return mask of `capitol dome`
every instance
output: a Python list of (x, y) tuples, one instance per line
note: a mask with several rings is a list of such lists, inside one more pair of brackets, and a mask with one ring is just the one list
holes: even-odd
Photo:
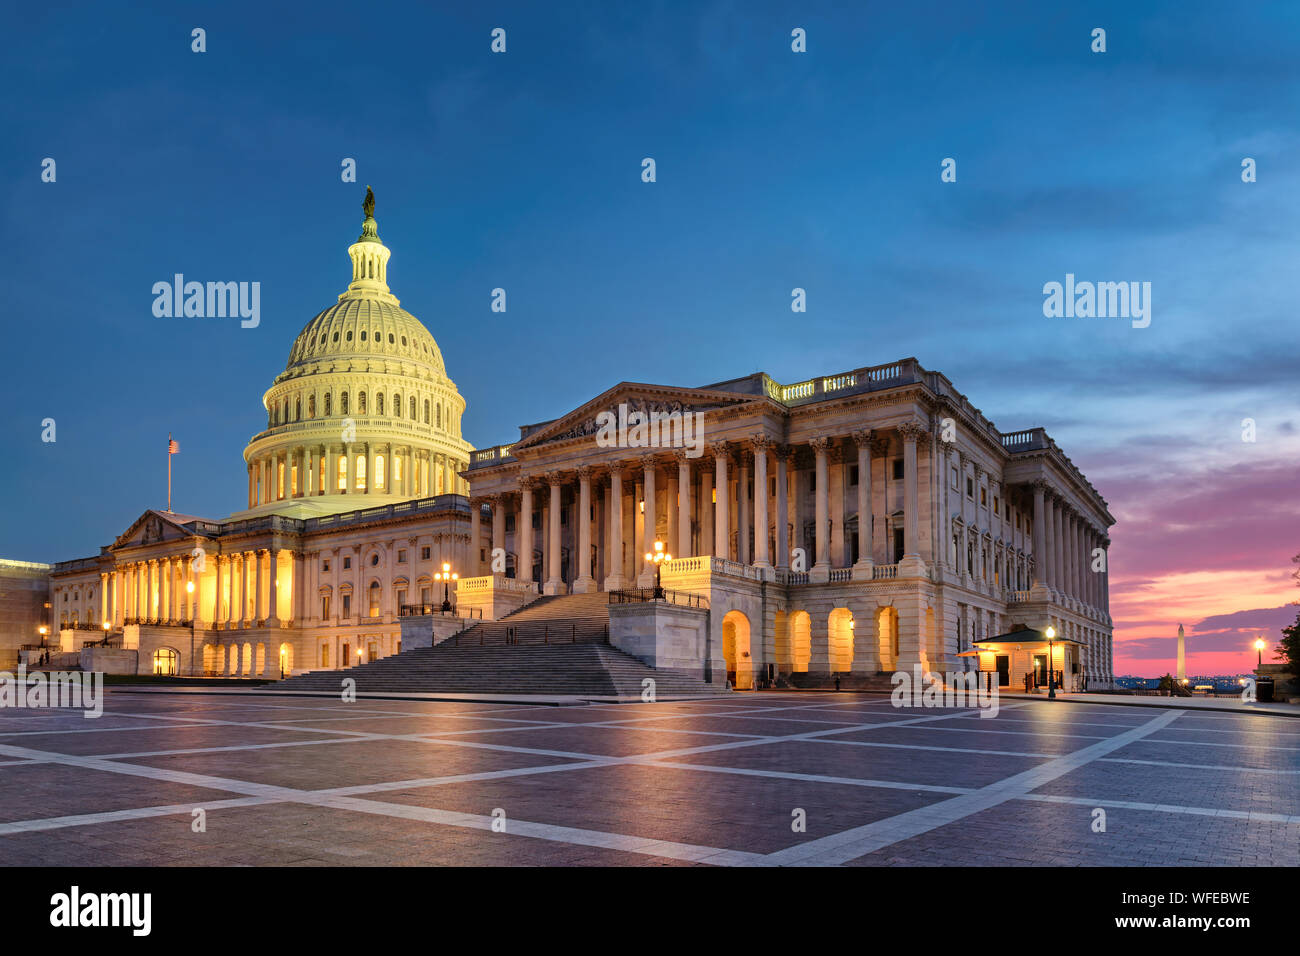
[(413, 315), (402, 308), (386, 282), (390, 251), (378, 237), (371, 192), (368, 187), (362, 234), (348, 249), (353, 279), (337, 301), (310, 320), (294, 340), (286, 366), (263, 397), (268, 427), (250, 440), (244, 454), (248, 473), (248, 510), (239, 515), (273, 513), (301, 517), (342, 512), (400, 500), (468, 491), (458, 473), (467, 467), (471, 446), (460, 437), (465, 402), (447, 374), (442, 354), (431, 332)]

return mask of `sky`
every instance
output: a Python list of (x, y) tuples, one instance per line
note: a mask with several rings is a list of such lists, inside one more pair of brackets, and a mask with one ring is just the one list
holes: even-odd
[[(365, 185), (372, 185), (394, 293), (433, 333), (467, 406), (464, 436), (479, 448), (517, 439), (519, 425), (560, 415), (623, 380), (695, 386), (761, 371), (787, 383), (912, 356), (945, 374), (1004, 432), (1042, 424), (1110, 504), (1115, 674), (1171, 671), (1178, 623), (1187, 626), (1189, 673), (1236, 673), (1254, 665), (1253, 640), (1297, 619), (1293, 555), (1300, 551), (1300, 387), (1294, 293), (1300, 247), (1299, 6), (1292, 3), (992, 3), (313, 4), (311, 9), (231, 2), (24, 7), (21, 37), (2, 58), (0, 256), (4, 350), (0, 557), (51, 562), (98, 553), (148, 507), (166, 506), (166, 435), (176, 436), (174, 509), (220, 519), (244, 506), (243, 446), (265, 424), (261, 397), (285, 363), (296, 333), (346, 287)], [(154, 317), (152, 286), (178, 273), (200, 281), (260, 281), (261, 321)], [(1044, 316), (1044, 283), (1080, 280), (1151, 282), (1151, 321)], [(807, 313), (791, 313), (793, 288), (806, 289)], [(507, 312), (490, 311), (492, 289), (507, 290)], [(505, 29), (506, 52), (491, 52), (493, 28)], [(206, 52), (193, 52), (192, 29), (206, 30)], [(641, 181), (644, 158), (655, 159), (656, 182)], [(793, 29), (805, 30), (806, 53), (791, 50)], [(956, 182), (941, 181), (943, 160), (955, 159)], [(1105, 29), (1106, 52), (1092, 52), (1094, 28)], [(1242, 182), (1244, 158), (1255, 160), (1256, 182)], [(357, 183), (340, 175), (346, 158), (356, 160)]]

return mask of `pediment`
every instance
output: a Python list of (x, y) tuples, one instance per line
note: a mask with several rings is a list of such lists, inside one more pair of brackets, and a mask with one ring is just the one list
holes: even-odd
[(147, 511), (129, 527), (127, 531), (117, 538), (111, 548), (113, 550), (157, 544), (172, 541), (188, 540), (194, 538), (194, 532), (184, 527), (188, 523), (205, 520), (194, 516), (151, 510)]
[(645, 414), (656, 412), (661, 414), (707, 412), (764, 401), (761, 396), (706, 389), (672, 387), (633, 383), (620, 383), (571, 412), (545, 425), (517, 442), (510, 451), (516, 456), (520, 451), (554, 442), (596, 435), (600, 428), (596, 417), (603, 412), (618, 414), (620, 405), (626, 406), (627, 412), (639, 411)]

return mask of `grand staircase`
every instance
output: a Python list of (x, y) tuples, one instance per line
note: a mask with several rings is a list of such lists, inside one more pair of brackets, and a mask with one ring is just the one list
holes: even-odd
[(264, 688), (269, 691), (315, 691), (339, 694), (344, 677), (355, 679), (357, 692), (455, 693), (460, 694), (535, 694), (569, 696), (641, 696), (646, 677), (655, 680), (655, 697), (723, 694), (723, 683), (708, 684), (698, 679), (655, 669), (608, 644), (608, 595), (599, 593), (542, 597), (498, 621), (480, 623), (430, 648), (420, 648), (347, 669), (315, 671), (299, 675)]

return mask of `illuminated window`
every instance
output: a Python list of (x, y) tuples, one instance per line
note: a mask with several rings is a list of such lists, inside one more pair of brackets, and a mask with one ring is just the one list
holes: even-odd
[(378, 582), (372, 582), (369, 591), (369, 617), (378, 617), (380, 612), (379, 606), (380, 602), (381, 589)]
[(176, 650), (164, 647), (155, 651), (153, 657), (153, 673), (157, 675), (174, 676), (178, 671), (179, 654)]
[(402, 456), (394, 455), (392, 468), (393, 474), (392, 478), (394, 482), (400, 484), (403, 479), (403, 461)]
[(276, 472), (277, 476), (276, 481), (276, 498), (282, 497), (282, 493), (284, 477), (284, 471), (285, 467), (284, 463), (281, 462), (276, 465)]
[[(385, 486), (385, 459), (383, 455), (376, 455), (374, 469), (374, 486), (375, 490), (383, 490)], [(382, 395), (379, 400), (382, 401)]]
[(337, 461), (337, 489), (340, 491), (345, 491), (347, 487), (347, 476), (346, 472), (347, 466), (347, 461), (346, 456), (340, 456)]
[(368, 644), (367, 658), (369, 662), (374, 662), (378, 657), (377, 644), (373, 641)]
[(366, 458), (362, 455), (355, 455), (355, 469), (356, 479), (355, 486), (358, 491), (362, 491), (366, 489)]
[(295, 463), (292, 467), (290, 475), (291, 489), (291, 495), (298, 495), (298, 467)]
[(320, 666), (326, 668), (330, 666), (329, 662), (330, 658), (329, 649), (329, 644), (322, 644), (320, 647)]

